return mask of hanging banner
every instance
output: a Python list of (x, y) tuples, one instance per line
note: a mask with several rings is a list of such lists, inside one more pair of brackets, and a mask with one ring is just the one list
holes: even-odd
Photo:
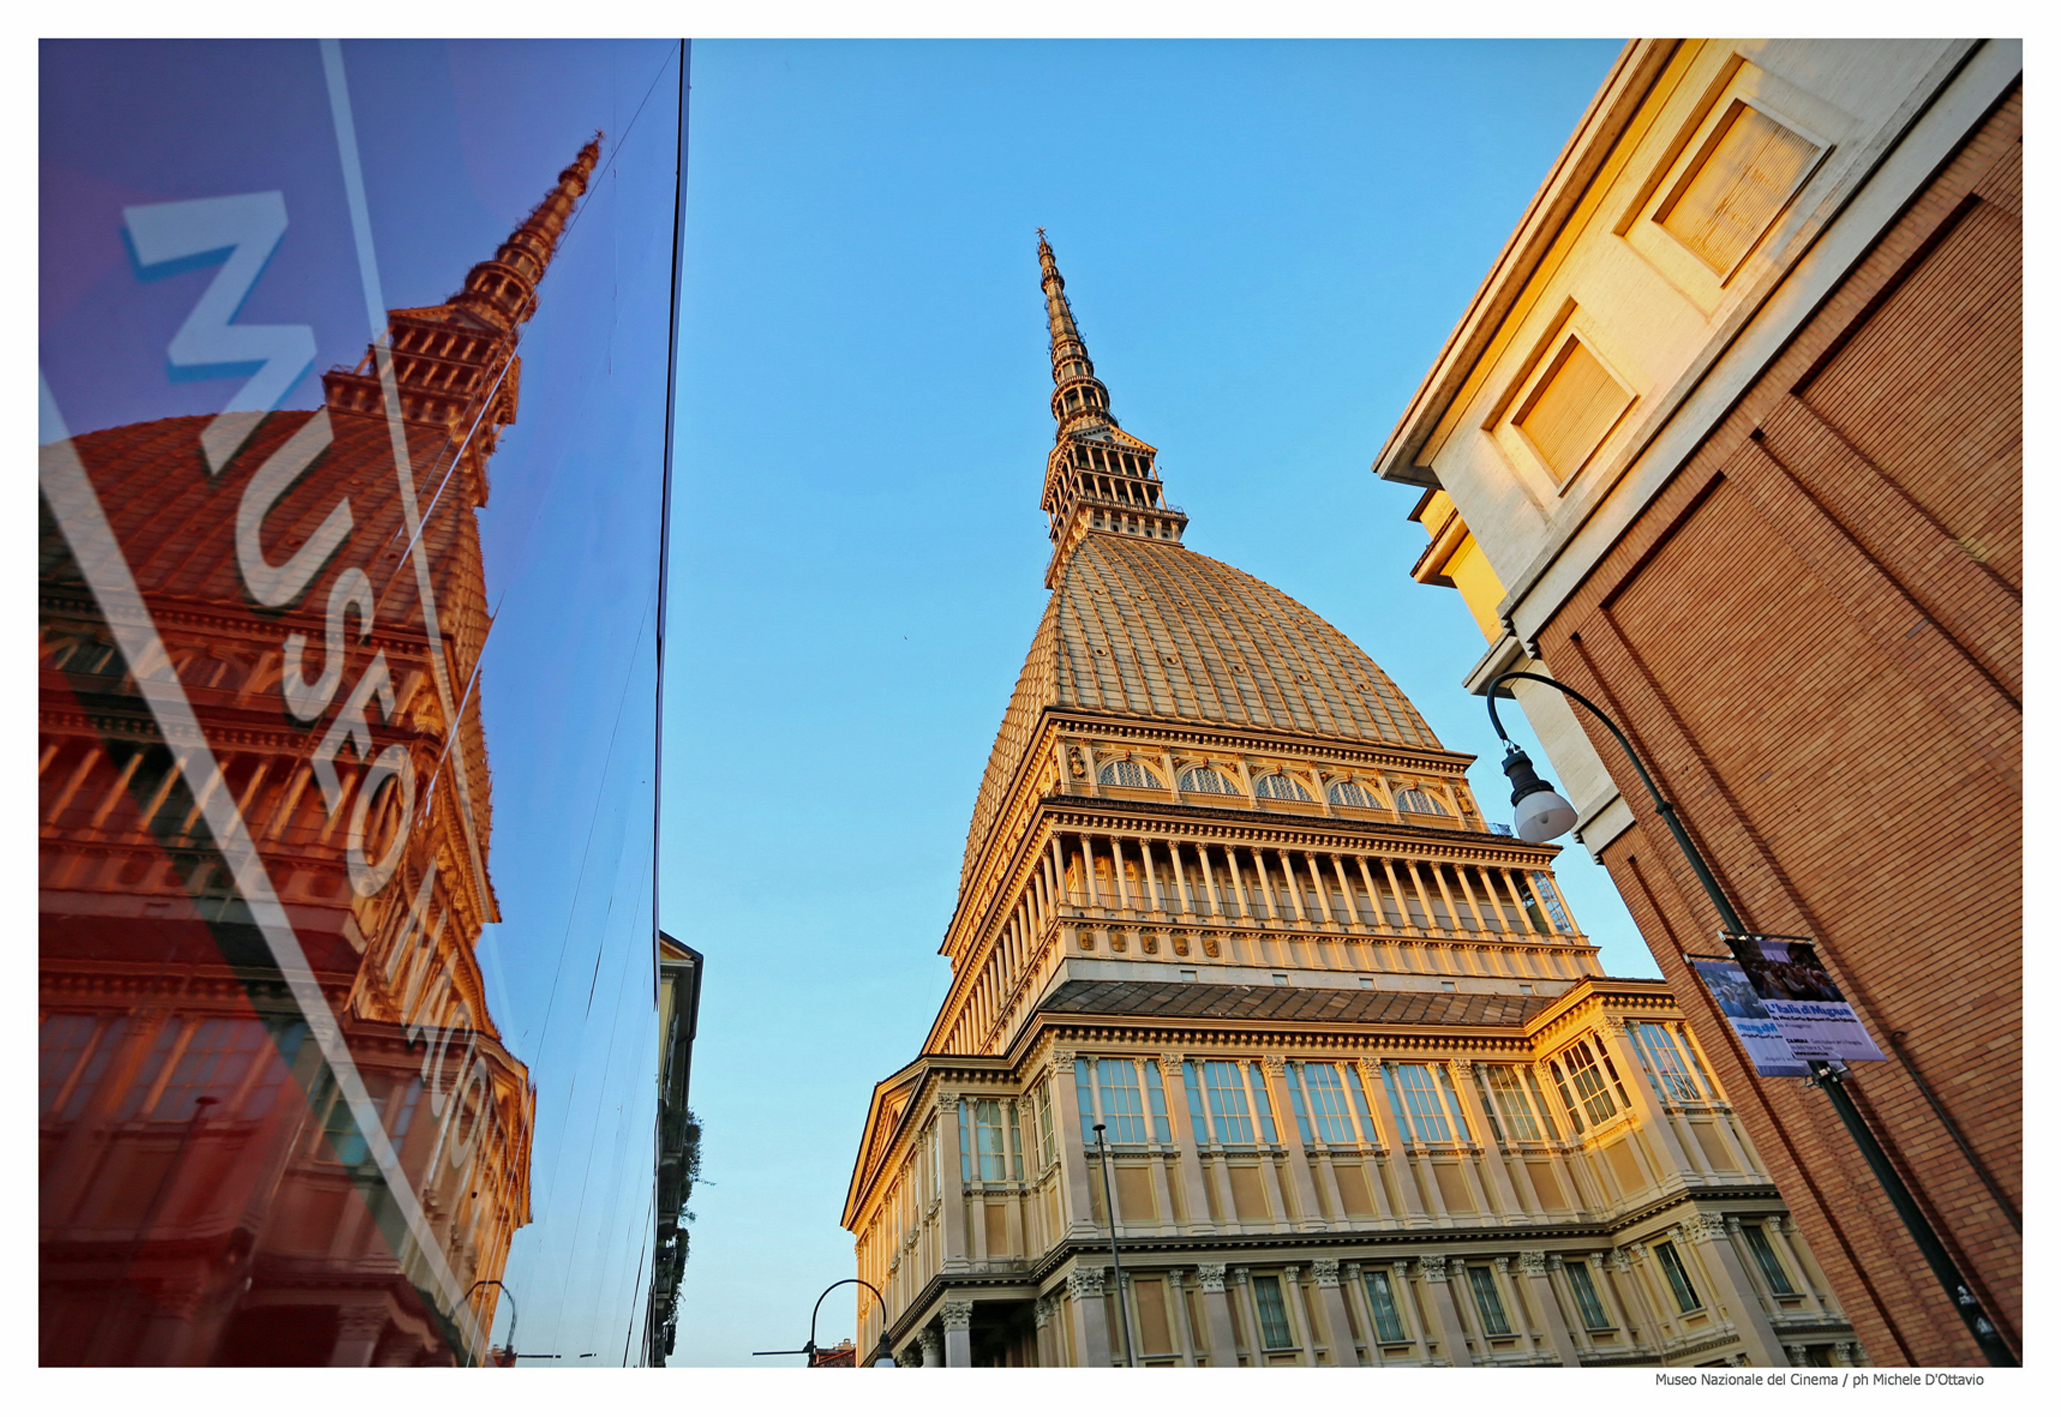
[(1815, 943), (1807, 938), (1758, 935), (1726, 935), (1725, 940), (1758, 999), (1796, 1057), (1807, 1060), (1878, 1061), (1885, 1057), (1817, 957)]
[(1722, 1013), (1740, 1040), (1760, 1077), (1808, 1076), (1808, 1068), (1786, 1042), (1781, 1029), (1762, 1002), (1748, 976), (1735, 961), (1691, 960)]

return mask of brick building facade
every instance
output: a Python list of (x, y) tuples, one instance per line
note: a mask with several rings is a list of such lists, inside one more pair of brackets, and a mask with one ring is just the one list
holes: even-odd
[[(1811, 936), (1888, 1059), (1854, 1065), (1848, 1088), (2012, 1350), (2021, 1351), (2021, 1235), (2021, 55), (2012, 43), (1640, 42), (1629, 46), (1376, 464), (1379, 474), (1428, 489), (1416, 512), (1433, 538), (1416, 578), (1460, 588), (1493, 640), (1469, 681), (1477, 692), (1508, 668), (1549, 673), (1606, 706), (1631, 737), (1754, 930)], [(1518, 693), (1582, 816), (1581, 837), (1611, 873), (1876, 1364), (1969, 1365), (1983, 1356), (1827, 1103), (1800, 1079), (1757, 1078), (1683, 956), (1717, 954), (1718, 919), (1614, 742), (1540, 687)]]

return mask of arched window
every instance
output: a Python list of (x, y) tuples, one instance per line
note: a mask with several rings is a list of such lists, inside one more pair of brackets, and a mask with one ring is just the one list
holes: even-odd
[(1356, 807), (1371, 808), (1377, 805), (1371, 796), (1361, 784), (1351, 781), (1345, 781), (1332, 784), (1327, 792), (1331, 804)]
[(1438, 801), (1422, 790), (1413, 788), (1397, 794), (1396, 800), (1398, 808), (1402, 811), (1430, 815), (1450, 815)]
[(1099, 772), (1099, 783), (1134, 788), (1162, 788), (1164, 784), (1144, 765), (1128, 759), (1104, 763)]
[(1255, 794), (1261, 798), (1307, 802), (1314, 800), (1302, 786), (1286, 774), (1274, 773), (1261, 776), (1255, 783)]
[(1240, 791), (1234, 782), (1213, 768), (1205, 766), (1186, 770), (1179, 776), (1179, 787), (1185, 792), (1237, 795)]

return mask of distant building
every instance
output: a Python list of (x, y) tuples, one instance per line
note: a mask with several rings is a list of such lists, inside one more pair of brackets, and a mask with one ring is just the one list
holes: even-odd
[[(1052, 538), (1051, 593), (975, 802), (956, 908), (943, 942), (953, 982), (918, 1057), (875, 1088), (842, 1217), (856, 1241), (860, 1288), (858, 1348), (920, 1366), (1110, 1366), (1132, 1353), (1143, 1366), (1409, 1366), (1855, 1363), (1853, 1336), (1666, 985), (1605, 976), (1553, 885), (1550, 848), (1495, 832), (1467, 789), (1467, 755), (1444, 749), (1407, 698), (1357, 645), (1281, 591), (1182, 546), (1186, 515), (1165, 502), (1152, 447), (1118, 427), (1074, 321), (1050, 247), (1040, 241), (1059, 432), (1043, 485)], [(1121, 1243), (1121, 1285), (1109, 1250), (1112, 1223)]]
[(659, 1075), (658, 1137), (655, 1214), (657, 1218), (646, 1357), (649, 1366), (662, 1367), (675, 1347), (677, 1328), (677, 1304), (689, 1247), (685, 1212), (699, 1168), (701, 1128), (690, 1107), (689, 1081), (702, 978), (703, 954), (660, 932), (658, 968), (661, 1053)]
[(841, 1367), (849, 1368), (857, 1366), (856, 1346), (853, 1340), (848, 1339), (834, 1346), (817, 1349), (809, 1358), (808, 1366), (812, 1368)]
[[(1611, 709), (1682, 813), (1753, 930), (1811, 937), (1889, 1060), (1854, 1064), (1851, 1090), (2008, 1346), (2021, 1349), (2022, 1275), (2021, 805), (2022, 591), (2021, 45), (2010, 41), (1640, 40), (1621, 55), (1374, 464), (1381, 476), (1427, 489), (1414, 511), (1431, 540), (1413, 575), (1458, 588), (1492, 644), (1466, 682), (1477, 692), (1510, 668), (1546, 671)], [(1875, 1363), (1980, 1363), (1982, 1353), (1824, 1099), (1794, 1081), (1756, 1078), (1683, 956), (1717, 951), (1719, 920), (1614, 742), (1548, 687), (1520, 683), (1515, 693), (1579, 811), (1579, 836), (1611, 872)]]

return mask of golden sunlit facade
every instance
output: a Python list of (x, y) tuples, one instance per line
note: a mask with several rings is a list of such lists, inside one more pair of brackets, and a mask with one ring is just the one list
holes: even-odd
[(1182, 546), (1187, 516), (1165, 501), (1152, 447), (1117, 426), (1042, 238), (1058, 435), (1045, 475), (1052, 592), (979, 788), (954, 912), (943, 943), (954, 980), (918, 1057), (875, 1089), (842, 1218), (856, 1240), (860, 1292), (858, 1351), (920, 1366), (1356, 1366), (1846, 1364), (1866, 1361), (1664, 983), (1606, 977), (1553, 885), (1551, 849), (1496, 830), (1469, 792), (1466, 755), (1446, 750), (1383, 670), (1334, 628), (1275, 588)]

